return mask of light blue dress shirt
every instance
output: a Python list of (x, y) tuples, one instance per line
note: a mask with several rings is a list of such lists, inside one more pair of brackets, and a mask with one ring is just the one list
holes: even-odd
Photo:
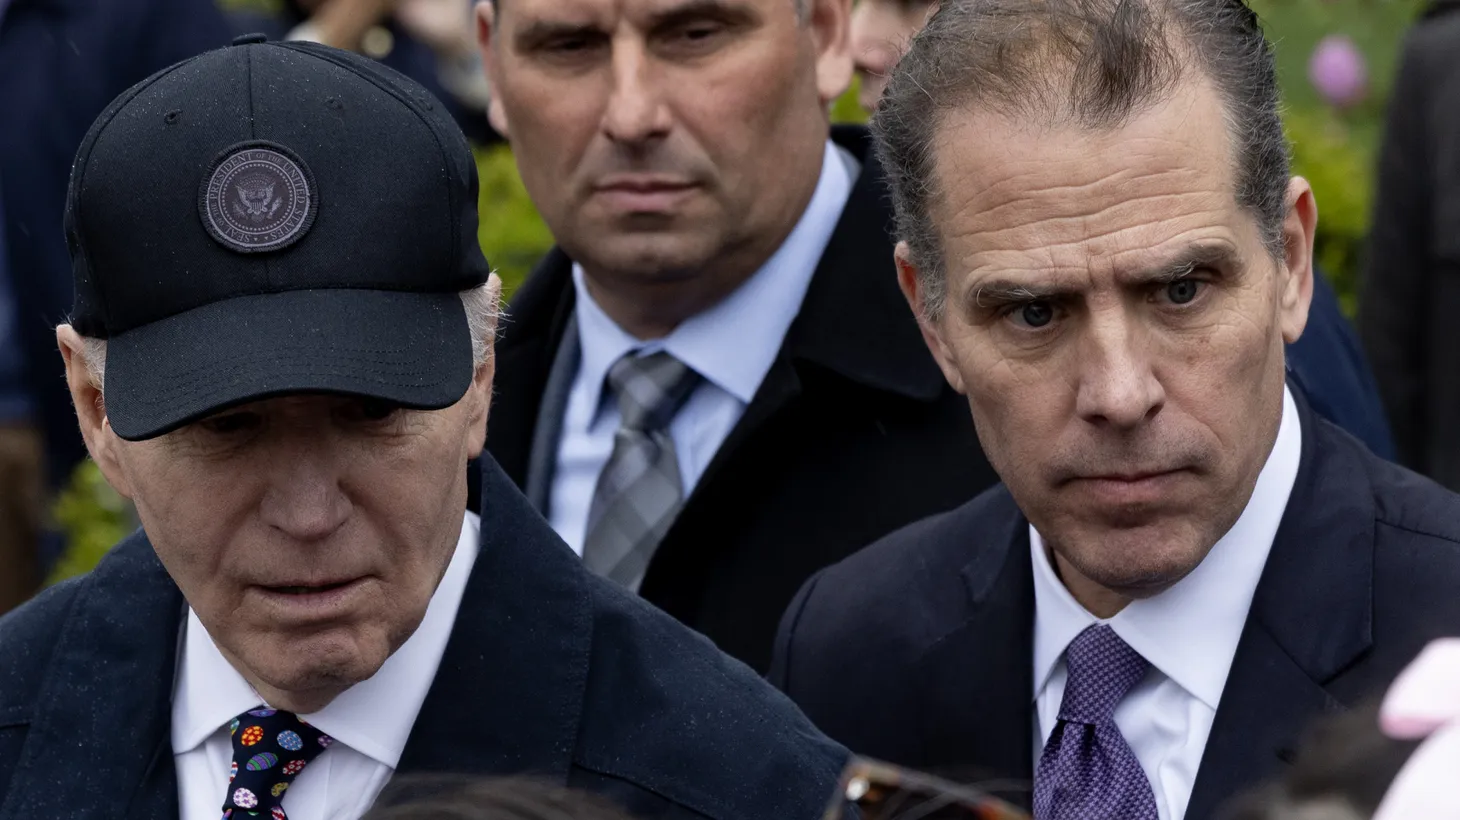
[(616, 402), (605, 388), (605, 376), (614, 362), (631, 351), (667, 351), (705, 378), (671, 422), (668, 431), (675, 445), (686, 498), (723, 442), (738, 421), (772, 365), (803, 300), (815, 270), (845, 206), (852, 187), (852, 173), (833, 144), (827, 142), (819, 181), (805, 212), (784, 243), (749, 280), (715, 306), (683, 322), (665, 338), (648, 341), (637, 339), (618, 326), (595, 302), (585, 286), (583, 269), (575, 264), (572, 272), (576, 296), (576, 321), (581, 349), (580, 364), (567, 399), (548, 506), (550, 523), (575, 552), (582, 554), (589, 508), (600, 473), (611, 454), (620, 416)]

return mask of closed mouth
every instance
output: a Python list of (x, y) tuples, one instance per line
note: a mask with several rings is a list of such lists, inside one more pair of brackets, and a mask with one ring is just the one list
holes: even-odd
[(269, 591), (283, 594), (298, 595), (326, 592), (344, 587), (354, 582), (352, 578), (352, 580), (316, 585), (298, 585), (264, 586)]

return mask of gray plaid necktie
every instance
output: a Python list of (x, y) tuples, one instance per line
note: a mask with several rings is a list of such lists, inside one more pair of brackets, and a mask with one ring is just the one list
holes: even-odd
[(1153, 790), (1136, 756), (1113, 720), (1115, 708), (1145, 675), (1150, 664), (1106, 625), (1090, 625), (1072, 641), (1066, 652), (1068, 675), (1057, 725), (1043, 751), (1036, 770), (1034, 794), (1035, 820), (1159, 820)]
[(637, 591), (653, 554), (673, 520), (683, 500), (683, 488), (674, 445), (666, 427), (700, 381), (699, 375), (669, 354), (663, 351), (646, 356), (626, 355), (613, 365), (606, 379), (617, 399), (622, 419), (611, 456), (601, 472), (590, 507), (583, 556), (587, 569)]

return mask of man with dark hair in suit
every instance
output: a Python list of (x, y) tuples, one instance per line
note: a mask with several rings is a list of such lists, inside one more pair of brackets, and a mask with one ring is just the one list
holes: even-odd
[(918, 337), (915, 321), (897, 291), (886, 189), (864, 128), (831, 129), (826, 107), (849, 83), (848, 0), (507, 0), (479, 6), (479, 31), (493, 96), (492, 121), (511, 141), (525, 185), (559, 243), (514, 297), (502, 344), (488, 449), (592, 570), (625, 585), (758, 669), (766, 668), (779, 614), (809, 574), (912, 520), (950, 507), (996, 480), (966, 423), (960, 398), (946, 386)]
[(90, 575), (53, 587), (0, 622), (0, 818), (285, 818), (357, 820), (397, 772), (520, 775), (600, 793), (640, 817), (810, 820), (824, 809), (847, 753), (817, 732), (784, 696), (684, 626), (616, 586), (588, 573), (489, 458), (482, 460), (482, 505), (466, 511), (466, 465), (482, 453), (494, 368), (498, 288), (477, 242), (477, 183), (471, 149), (441, 104), (419, 85), (365, 57), (311, 43), (269, 43), (248, 36), (159, 73), (120, 96), (93, 125), (77, 154), (65, 214), (77, 288), (72, 320), (55, 330), (84, 440), (107, 482), (135, 503), (143, 528), (114, 547)]
[(771, 676), (822, 728), (857, 752), (920, 768), (976, 767), (990, 777), (1030, 781), (1036, 820), (1209, 819), (1222, 799), (1270, 775), (1310, 718), (1355, 702), (1388, 682), (1433, 636), (1460, 631), (1460, 498), (1384, 460), (1312, 411), (1302, 389), (1286, 381), (1285, 346), (1303, 334), (1313, 288), (1312, 245), (1318, 210), (1307, 181), (1290, 176), (1272, 54), (1254, 14), (1238, 0), (947, 0), (897, 67), (873, 123), (897, 203), (899, 280), (946, 379), (965, 396), (981, 441), (1003, 483), (953, 511), (914, 524), (812, 578), (786, 613)]

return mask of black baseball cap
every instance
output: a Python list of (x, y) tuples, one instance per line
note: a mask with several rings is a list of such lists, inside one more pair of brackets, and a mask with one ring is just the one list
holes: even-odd
[(78, 151), (68, 194), (65, 223), (76, 287), (71, 325), (84, 336), (108, 339), (105, 391), (108, 420), (120, 438), (149, 439), (232, 405), (284, 394), (318, 392), (371, 397), (414, 408), (440, 409), (461, 399), (473, 377), (471, 338), (459, 293), (486, 283), (490, 270), (477, 242), (477, 181), (472, 151), (442, 104), (418, 84), (370, 59), (312, 43), (266, 41), (253, 34), (163, 70), (119, 96), (94, 123)]

